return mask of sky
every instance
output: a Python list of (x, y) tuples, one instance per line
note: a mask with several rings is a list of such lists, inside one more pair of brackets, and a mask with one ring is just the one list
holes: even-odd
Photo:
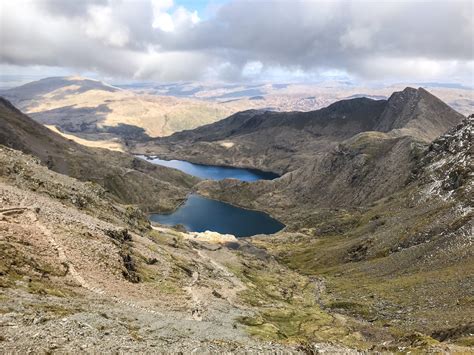
[(313, 0), (309, 1), (287, 0), (17, 0), (0, 0), (0, 77), (6, 80), (20, 76), (45, 76), (80, 75), (98, 78), (111, 82), (144, 81), (166, 82), (187, 81), (259, 82), (315, 82), (323, 80), (348, 80), (359, 83), (404, 82), (411, 81), (461, 83), (474, 87), (474, 1), (446, 0)]

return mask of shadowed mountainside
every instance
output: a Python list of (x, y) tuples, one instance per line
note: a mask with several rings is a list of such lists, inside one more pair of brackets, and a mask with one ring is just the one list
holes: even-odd
[(0, 144), (13, 148), (38, 157), (47, 166), (54, 171), (74, 177), (84, 181), (93, 181), (99, 184), (109, 191), (117, 198), (124, 203), (135, 203), (147, 210), (168, 210), (173, 208), (185, 197), (189, 188), (199, 180), (178, 171), (151, 164), (125, 153), (115, 152), (104, 149), (95, 149), (86, 147), (66, 139), (24, 115), (5, 99), (0, 98)]

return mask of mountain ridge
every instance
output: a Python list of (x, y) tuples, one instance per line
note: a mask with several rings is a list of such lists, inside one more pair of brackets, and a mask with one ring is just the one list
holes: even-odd
[[(294, 170), (313, 160), (315, 156), (323, 155), (336, 148), (337, 144), (360, 133), (372, 131), (386, 133), (393, 137), (409, 136), (425, 143), (444, 133), (448, 128), (462, 120), (463, 116), (423, 89), (407, 88), (403, 91), (395, 93), (387, 100), (376, 100), (360, 98), (339, 101), (317, 111), (305, 112), (266, 112), (250, 110), (238, 113), (218, 122), (189, 131), (179, 132), (167, 137), (153, 139), (148, 142), (135, 144), (130, 150), (141, 153), (158, 155), (163, 158), (188, 160), (197, 163), (227, 165), (256, 168), (283, 174)], [(403, 112), (403, 118), (398, 114)]]

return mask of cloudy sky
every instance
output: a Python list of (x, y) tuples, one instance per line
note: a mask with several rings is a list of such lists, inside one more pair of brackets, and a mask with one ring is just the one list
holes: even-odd
[(119, 81), (186, 81), (190, 80), (215, 81), (315, 81), (334, 78), (345, 78), (360, 82), (432, 81), (455, 82), (474, 85), (474, 2), (451, 0), (369, 0), (353, 1), (239, 0), (0, 0), (0, 71), (2, 76), (17, 75), (56, 75), (79, 74)]

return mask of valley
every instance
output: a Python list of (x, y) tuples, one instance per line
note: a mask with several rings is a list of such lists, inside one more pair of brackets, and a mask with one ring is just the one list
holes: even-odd
[(6, 99), (0, 99), (0, 232), (2, 246), (0, 272), (2, 306), (0, 320), (5, 331), (0, 343), (2, 351), (111, 351), (163, 349), (170, 351), (294, 352), (421, 351), (465, 352), (472, 350), (472, 300), (474, 261), (472, 242), (473, 214), (472, 132), (473, 117), (466, 118), (423, 88), (406, 88), (383, 100), (355, 98), (339, 101), (319, 110), (305, 112), (243, 111), (217, 122), (157, 138), (129, 135), (123, 152), (78, 144), (28, 117)]

